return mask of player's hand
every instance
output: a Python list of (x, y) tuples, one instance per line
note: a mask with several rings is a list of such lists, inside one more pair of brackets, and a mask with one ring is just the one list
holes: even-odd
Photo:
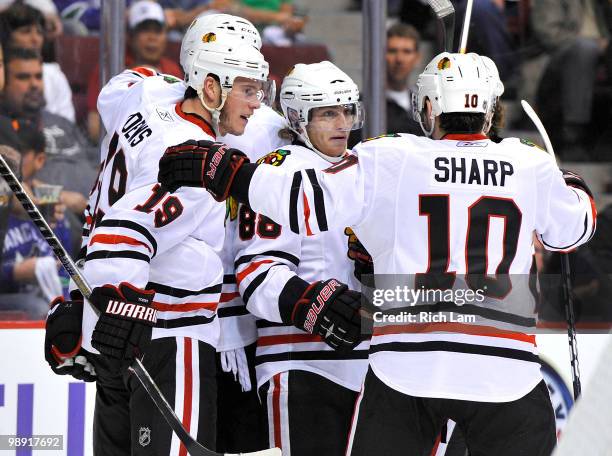
[(142, 290), (124, 282), (117, 287), (110, 285), (95, 288), (88, 300), (101, 312), (92, 336), (92, 346), (105, 356), (113, 370), (122, 370), (128, 367), (136, 357), (142, 357), (150, 343), (151, 339), (152, 328), (157, 321), (157, 311), (151, 306), (155, 292), (151, 290)]
[(579, 188), (583, 190), (593, 199), (593, 194), (582, 177), (576, 173), (572, 171), (560, 168), (561, 172), (562, 170), (563, 177), (567, 185)]
[(71, 294), (71, 301), (64, 301), (63, 297), (56, 298), (51, 304), (46, 323), (45, 342), (44, 346), (45, 358), (55, 374), (60, 375), (71, 375), (77, 379), (89, 382), (96, 380), (96, 371), (88, 359), (89, 353), (81, 348), (82, 333), (81, 328), (82, 324), (83, 302), (82, 294), (75, 290)]
[(206, 188), (217, 201), (223, 201), (228, 197), (230, 188), (237, 172), (244, 163), (249, 161), (245, 154), (238, 150), (230, 148), (225, 144), (208, 141), (198, 141), (190, 140), (181, 144), (167, 148), (160, 161), (158, 180), (164, 187), (172, 192), (183, 186)]
[(319, 334), (326, 343), (336, 350), (341, 351), (350, 351), (361, 341), (361, 319), (359, 310), (361, 305), (361, 293), (351, 290), (344, 284), (334, 279), (315, 282), (308, 287), (295, 305), (291, 317), (292, 322), (295, 326), (312, 334)]
[(369, 275), (374, 274), (373, 261), (371, 256), (357, 237), (351, 228), (347, 227), (344, 231), (344, 234), (348, 236), (348, 249), (347, 253), (348, 257), (354, 261), (354, 275), (359, 281), (363, 283), (362, 278), (363, 275)]

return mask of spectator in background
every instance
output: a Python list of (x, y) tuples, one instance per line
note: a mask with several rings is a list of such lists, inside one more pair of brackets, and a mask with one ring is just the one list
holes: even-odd
[[(414, 120), (412, 112), (412, 94), (417, 88), (410, 86), (410, 77), (420, 62), (421, 56), (419, 48), (420, 44), (420, 34), (413, 25), (402, 23), (398, 23), (391, 26), (387, 31), (387, 44), (385, 56), (386, 68), (386, 133), (408, 133), (423, 137), (424, 134), (418, 122)], [(362, 129), (350, 132), (348, 144), (350, 149), (362, 140)], [(360, 98), (364, 99), (364, 93)]]
[[(4, 310), (19, 310), (26, 311), (29, 317), (35, 319), (45, 318), (48, 308), (48, 302), (59, 295), (64, 295), (67, 291), (68, 277), (64, 270), (60, 268), (51, 249), (38, 230), (18, 204), (13, 204), (13, 210), (9, 213), (7, 229), (2, 248), (2, 261), (0, 265), (0, 308)], [(30, 126), (23, 126), (18, 133), (23, 146), (23, 151), (21, 159), (21, 172), (23, 185), (31, 196), (30, 183), (44, 161), (44, 147), (45, 139), (43, 134)], [(70, 232), (64, 216), (65, 206), (60, 203), (54, 205), (48, 220), (55, 233), (64, 245), (70, 245)]]
[[(472, 10), (467, 47), (468, 52), (474, 52), (480, 55), (485, 55), (489, 57), (496, 63), (500, 76), (506, 87), (506, 93), (508, 89), (508, 84), (512, 82), (520, 63), (509, 33), (505, 11), (505, 0), (474, 0)], [(457, 10), (457, 26), (455, 30), (455, 48), (458, 49), (460, 44), (460, 36), (466, 8), (467, 0), (459, 0), (454, 2)]]
[(399, 23), (390, 27), (387, 32), (387, 45), (385, 57), (386, 61), (386, 78), (387, 82), (386, 103), (387, 133), (409, 133), (419, 135), (424, 135), (418, 123), (412, 117), (412, 94), (417, 88), (409, 86), (409, 79), (415, 68), (420, 63), (421, 57), (419, 48), (420, 40), (419, 32), (411, 25)]
[[(42, 13), (31, 6), (21, 2), (16, 2), (0, 13), (0, 20), (3, 28), (2, 43), (5, 48), (11, 47), (32, 49), (41, 54), (44, 42), (45, 19)], [(66, 77), (57, 62), (44, 62), (43, 67), (43, 77), (45, 88), (45, 94), (46, 110), (54, 114), (64, 117), (72, 122), (75, 122), (75, 112), (72, 100), (72, 93)]]
[(10, 117), (17, 129), (24, 125), (30, 125), (41, 130), (45, 136), (47, 160), (39, 175), (40, 179), (51, 184), (62, 185), (67, 192), (62, 193), (62, 200), (76, 214), (81, 215), (87, 203), (86, 198), (96, 178), (98, 164), (97, 151), (90, 147), (75, 124), (44, 109), (44, 85), (42, 77), (42, 63), (39, 55), (34, 50), (28, 49), (17, 48), (8, 50), (5, 56), (6, 82), (0, 113)]
[(262, 36), (262, 40), (271, 44), (283, 46), (287, 46), (297, 41), (304, 40), (301, 34), (306, 22), (306, 15), (296, 12), (292, 0), (237, 0), (240, 1), (229, 8), (230, 13), (243, 17), (251, 21), (258, 29)]
[[(128, 19), (128, 49), (126, 53), (126, 67), (132, 67), (145, 66), (157, 70), (162, 73), (173, 75), (182, 79), (183, 74), (178, 64), (164, 56), (167, 43), (167, 32), (163, 10), (159, 4), (151, 0), (142, 0), (132, 4), (129, 10)], [(91, 141), (97, 142), (100, 135), (100, 120), (96, 105), (98, 95), (100, 91), (99, 69), (97, 65), (91, 73), (89, 78), (87, 99), (88, 119), (88, 129)]]
[[(589, 159), (587, 142), (591, 134), (589, 126), (591, 119), (594, 89), (598, 62), (608, 49), (609, 45), (611, 26), (609, 13), (612, 6), (608, 0), (537, 0), (532, 3), (530, 21), (534, 36), (546, 56), (546, 62), (541, 78), (535, 76), (540, 82), (536, 101), (545, 123), (561, 123), (560, 136), (556, 138), (560, 143), (559, 154), (563, 160), (577, 161)], [(561, 119), (557, 115), (560, 111)]]

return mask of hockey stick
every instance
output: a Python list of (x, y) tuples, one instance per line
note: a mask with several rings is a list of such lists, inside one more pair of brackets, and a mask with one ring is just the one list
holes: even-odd
[[(568, 254), (561, 253), (561, 267), (562, 285), (564, 297), (570, 357), (571, 370), (574, 395), (576, 401), (581, 394), (581, 386), (575, 323), (575, 318), (573, 300), (571, 292), (570, 271), (570, 266)], [(526, 100), (521, 100), (521, 104), (525, 112), (535, 125), (544, 142), (547, 151), (556, 159), (553, 147), (549, 137), (541, 121), (536, 113)]]
[[(77, 286), (86, 299), (91, 295), (91, 288), (61, 243), (57, 238), (40, 212), (31, 199), (25, 192), (24, 188), (6, 162), (4, 158), (0, 153), (0, 174), (5, 180), (29, 216)], [(224, 456), (224, 454), (207, 449), (196, 441), (185, 429), (177, 416), (140, 360), (136, 358), (133, 365), (128, 368), (138, 379), (168, 423), (192, 456)], [(263, 451), (250, 453), (240, 453), (245, 456), (281, 456), (280, 448), (274, 448)], [(225, 456), (239, 456), (235, 455), (225, 454)]]
[(449, 0), (426, 0), (434, 12), (442, 28), (443, 36), (442, 44), (445, 51), (452, 52), (454, 39), (455, 17), (455, 10), (452, 4)]
[(465, 13), (464, 20), (462, 28), (460, 42), (459, 53), (464, 54), (466, 53), (467, 46), (467, 42), (469, 31), (473, 2), (473, 0), (467, 0), (466, 8)]

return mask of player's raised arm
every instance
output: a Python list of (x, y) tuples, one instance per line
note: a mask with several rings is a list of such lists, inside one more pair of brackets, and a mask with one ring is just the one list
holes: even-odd
[(566, 251), (574, 249), (590, 240), (596, 229), (596, 209), (592, 194), (585, 181), (577, 174), (567, 170), (558, 170), (552, 158), (546, 166), (540, 169), (539, 176), (542, 180), (542, 197), (539, 202), (541, 208), (537, 222), (537, 234), (544, 247), (549, 250)]
[(159, 182), (166, 188), (173, 191), (183, 186), (206, 188), (216, 200), (223, 201), (230, 195), (238, 201), (249, 205), (252, 209), (269, 217), (282, 225), (289, 226), (293, 232), (309, 235), (325, 231), (333, 227), (343, 227), (357, 224), (363, 215), (366, 202), (365, 182), (358, 158), (349, 154), (345, 159), (322, 171), (311, 169), (292, 172), (264, 164), (259, 165), (250, 163), (244, 154), (223, 144), (206, 141), (198, 141), (198, 149), (189, 152), (170, 150), (166, 151), (159, 164)]

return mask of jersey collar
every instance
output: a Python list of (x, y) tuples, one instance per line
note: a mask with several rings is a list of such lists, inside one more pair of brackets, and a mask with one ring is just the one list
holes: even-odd
[(445, 140), (470, 141), (486, 140), (490, 138), (483, 134), (446, 134), (440, 139)]
[(185, 120), (194, 124), (204, 131), (208, 135), (213, 137), (216, 141), (216, 135), (213, 128), (211, 124), (202, 117), (194, 113), (186, 113), (182, 110), (181, 101), (175, 105), (175, 110), (178, 115)]

